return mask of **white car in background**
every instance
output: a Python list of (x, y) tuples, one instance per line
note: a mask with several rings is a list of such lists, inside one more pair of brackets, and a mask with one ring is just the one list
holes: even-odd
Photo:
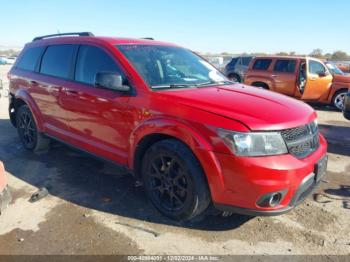
[(8, 64), (13, 65), (15, 63), (16, 59), (16, 57), (6, 57), (2, 59), (6, 60), (5, 61), (7, 65)]
[(0, 65), (3, 65), (8, 63), (6, 62), (4, 57), (0, 57)]

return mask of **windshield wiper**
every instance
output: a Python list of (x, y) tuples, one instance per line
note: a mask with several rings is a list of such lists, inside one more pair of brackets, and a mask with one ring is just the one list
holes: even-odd
[(232, 84), (234, 84), (234, 82), (226, 80), (222, 80), (224, 81), (214, 81), (198, 84), (194, 85), (197, 87), (202, 87), (216, 85)]
[(234, 83), (234, 82), (226, 80), (222, 80), (224, 81), (213, 81), (197, 84), (179, 84), (161, 85), (156, 85), (150, 87), (153, 89), (163, 89), (180, 88), (198, 87), (202, 87), (214, 85), (235, 84)]
[(195, 86), (196, 85), (184, 84), (172, 84), (170, 85), (159, 85), (151, 86), (151, 88), (156, 89), (163, 89), (178, 88), (186, 88)]

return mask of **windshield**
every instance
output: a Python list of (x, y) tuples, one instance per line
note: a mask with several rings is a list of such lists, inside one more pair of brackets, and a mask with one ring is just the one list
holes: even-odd
[(138, 72), (151, 88), (157, 89), (168, 88), (183, 88), (197, 86), (201, 86), (217, 84), (229, 84), (230, 82), (215, 68), (207, 62), (192, 52), (183, 48), (168, 46), (144, 45), (117, 45), (116, 47), (120, 50), (133, 65)]
[(344, 75), (344, 72), (339, 69), (334, 63), (328, 62), (327, 61), (326, 65), (333, 75), (335, 74), (340, 75)]

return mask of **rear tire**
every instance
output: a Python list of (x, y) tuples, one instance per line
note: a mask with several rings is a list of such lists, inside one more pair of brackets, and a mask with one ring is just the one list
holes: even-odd
[(237, 74), (230, 74), (228, 77), (229, 80), (233, 82), (241, 83), (241, 79), (239, 75)]
[(347, 89), (343, 89), (338, 91), (334, 94), (332, 101), (332, 104), (337, 110), (342, 111), (344, 107), (344, 101), (347, 94)]
[(153, 205), (164, 215), (175, 220), (189, 220), (202, 213), (206, 210), (210, 203), (210, 194), (205, 175), (198, 161), (190, 149), (186, 145), (179, 141), (174, 139), (167, 139), (156, 143), (148, 149), (144, 156), (142, 166), (145, 189), (148, 196)]
[(38, 153), (48, 151), (49, 147), (50, 140), (42, 135), (38, 130), (33, 116), (28, 106), (27, 105), (23, 105), (18, 108), (16, 116), (16, 123), (18, 134), (23, 145), (25, 149), (33, 151)]

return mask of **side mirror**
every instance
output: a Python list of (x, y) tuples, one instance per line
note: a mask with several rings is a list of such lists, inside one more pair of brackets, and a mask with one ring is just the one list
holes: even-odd
[(318, 72), (317, 73), (319, 77), (324, 77), (328, 75), (327, 71), (320, 71)]
[(120, 74), (113, 72), (98, 72), (95, 76), (95, 86), (104, 88), (114, 90), (121, 92), (129, 92), (131, 88), (127, 85), (124, 85), (123, 82), (124, 82), (122, 77)]

